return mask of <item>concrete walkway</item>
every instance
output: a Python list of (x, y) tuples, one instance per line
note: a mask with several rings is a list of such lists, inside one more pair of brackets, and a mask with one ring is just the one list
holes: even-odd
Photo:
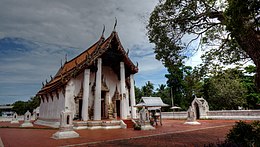
[(24, 146), (28, 147), (33, 146), (41, 147), (54, 146), (117, 146), (197, 146), (203, 146), (204, 144), (213, 143), (224, 140), (226, 135), (231, 127), (236, 122), (233, 120), (198, 120), (202, 125), (184, 125), (185, 120), (163, 120), (163, 126), (157, 126), (156, 130), (146, 131), (136, 131), (132, 129), (99, 130), (76, 130), (76, 132), (80, 134), (80, 138), (57, 140), (50, 138), (58, 129), (54, 129), (35, 125), (34, 127), (29, 129), (19, 128), (19, 126), (22, 122), (19, 124), (11, 124), (8, 122), (0, 122), (0, 137), (5, 147), (9, 147)]

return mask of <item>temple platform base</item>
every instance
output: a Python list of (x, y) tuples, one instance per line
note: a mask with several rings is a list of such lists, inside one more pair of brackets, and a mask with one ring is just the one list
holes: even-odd
[(83, 121), (73, 122), (73, 127), (75, 130), (86, 129), (94, 130), (95, 129), (119, 129), (126, 128), (126, 124), (121, 120), (102, 120), (98, 121)]

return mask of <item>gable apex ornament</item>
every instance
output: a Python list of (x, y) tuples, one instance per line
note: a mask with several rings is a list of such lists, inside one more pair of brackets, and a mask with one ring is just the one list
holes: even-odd
[(115, 32), (115, 31), (117, 24), (117, 18), (115, 16), (115, 22), (113, 31)]
[(101, 38), (104, 38), (105, 26), (103, 23), (103, 30), (101, 36)]

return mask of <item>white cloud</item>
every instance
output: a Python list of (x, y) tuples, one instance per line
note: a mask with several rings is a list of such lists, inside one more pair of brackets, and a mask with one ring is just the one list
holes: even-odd
[[(40, 87), (42, 81), (49, 77), (50, 74), (54, 75), (60, 67), (60, 60), (63, 59), (66, 53), (68, 54), (68, 59), (71, 59), (98, 40), (102, 32), (103, 24), (106, 26), (105, 37), (109, 36), (113, 29), (115, 18), (116, 17), (118, 21), (116, 29), (118, 33), (124, 48), (130, 50), (130, 57), (134, 62), (138, 62), (140, 71), (136, 76), (136, 81), (140, 87), (149, 80), (156, 84), (165, 81), (164, 75), (165, 70), (159, 61), (154, 58), (153, 47), (149, 42), (146, 33), (145, 24), (154, 7), (158, 1), (156, 0), (130, 0), (126, 1), (110, 0), (97, 0), (93, 1), (79, 0), (72, 1), (70, 0), (54, 0), (50, 1), (34, 0), (0, 0), (0, 39), (6, 37), (18, 37), (33, 41), (26, 44), (34, 49), (26, 52), (22, 50), (6, 55), (0, 53), (1, 60), (0, 65), (0, 70), (5, 72), (0, 72), (0, 99), (16, 100), (20, 98), (23, 99), (28, 99), (31, 95), (35, 94)], [(12, 90), (17, 89), (13, 94), (18, 96), (10, 96), (10, 91), (14, 91)], [(55, 46), (48, 47), (48, 44), (54, 44), (62, 46)], [(67, 48), (78, 48), (76, 50)]]
[(118, 21), (118, 25), (117, 29), (126, 47), (130, 47), (133, 43), (140, 44), (144, 40), (148, 40), (145, 36), (145, 27), (143, 18), (147, 16), (153, 9), (157, 1), (155, 0), (131, 0), (127, 1), (107, 0), (86, 1), (82, 0), (73, 1), (60, 1), (56, 0), (50, 1), (28, 0), (19, 0), (15, 1), (3, 0), (0, 3), (0, 20), (1, 18), (0, 31), (6, 36), (13, 36), (43, 41), (45, 42), (62, 44), (84, 48), (84, 47), (88, 46), (99, 38), (102, 30), (103, 24), (105, 24), (107, 29), (106, 34), (107, 36), (111, 32), (114, 24), (114, 18), (117, 17)]

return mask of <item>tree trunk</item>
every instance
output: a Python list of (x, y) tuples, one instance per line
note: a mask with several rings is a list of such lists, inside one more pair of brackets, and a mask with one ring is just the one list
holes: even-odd
[(249, 56), (253, 61), (256, 66), (256, 70), (255, 83), (257, 87), (257, 90), (260, 91), (260, 41), (258, 36), (254, 29), (249, 29), (244, 33), (237, 33), (240, 34), (235, 36), (235, 37), (237, 41), (240, 46)]

